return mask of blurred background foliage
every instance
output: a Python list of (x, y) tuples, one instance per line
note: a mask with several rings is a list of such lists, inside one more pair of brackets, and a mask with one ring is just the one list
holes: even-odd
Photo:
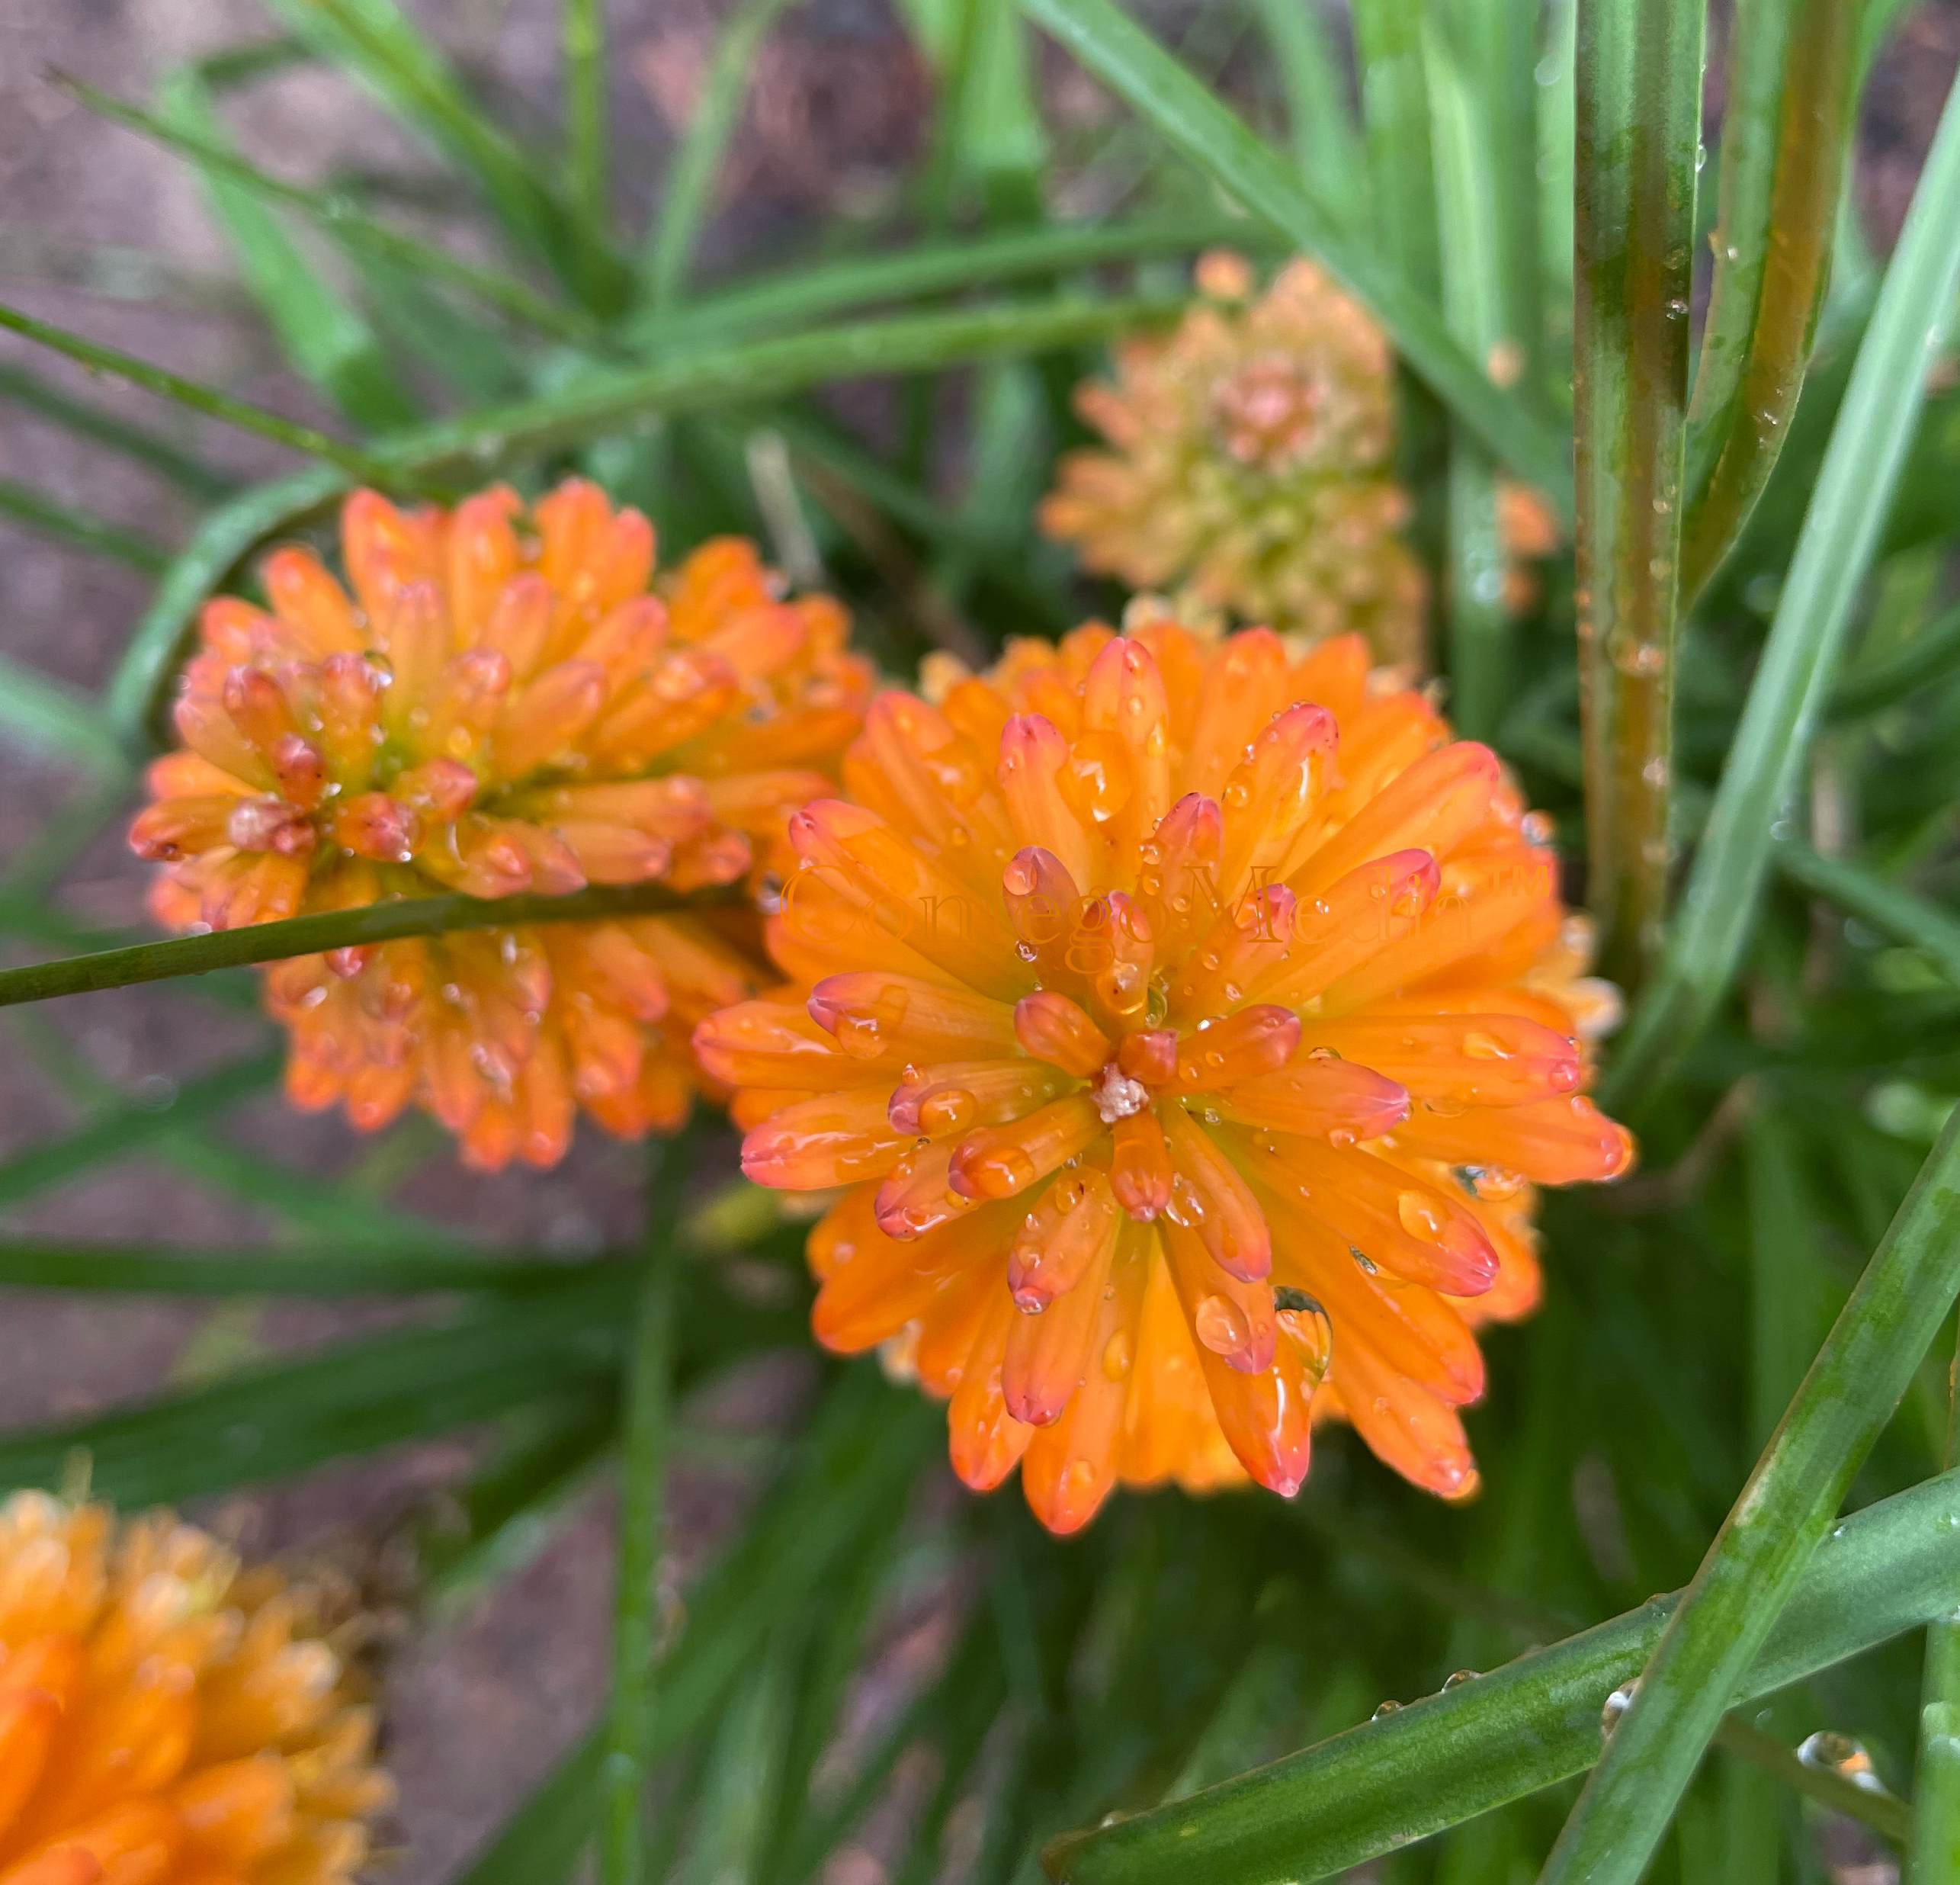
[[(1547, 1200), (1546, 1303), (1526, 1325), (1491, 1333), (1488, 1402), (1470, 1416), (1486, 1489), (1446, 1508), (1374, 1463), (1343, 1429), (1291, 1505), (1262, 1495), (1118, 1497), (1079, 1539), (1041, 1535), (1015, 1496), (975, 1499), (950, 1484), (939, 1421), (871, 1361), (816, 1360), (805, 1335), (801, 1228), (733, 1181), (733, 1138), (704, 1121), (682, 1152), (592, 1143), (549, 1180), (468, 1180), (419, 1119), (357, 1147), (338, 1127), (292, 1120), (265, 1099), (278, 1070), (245, 972), (10, 1011), (9, 1150), (0, 1162), (8, 1347), (20, 1382), (0, 1439), (0, 1484), (74, 1482), (131, 1504), (213, 1507), (277, 1545), (331, 1530), (400, 1620), (422, 1700), (406, 1711), (408, 1825), (392, 1877), (537, 1885), (569, 1876), (592, 1845), (605, 1729), (546, 1746), (591, 1713), (601, 1672), (611, 1488), (667, 1487), (666, 1542), (653, 1580), (629, 1578), (621, 1613), (659, 1647), (645, 1797), (646, 1875), (717, 1884), (1032, 1879), (1042, 1842), (1069, 1829), (1179, 1798), (1685, 1584), (1960, 1094), (1960, 403), (1950, 358), (1936, 367), (1790, 801), (1776, 808), (1775, 872), (1744, 958), (1705, 1026), (1669, 1042), (1673, 1077), (1630, 1094), (1644, 1157), (1618, 1187)], [(0, 735), (11, 750), (0, 929), (11, 959), (68, 955), (136, 933), (132, 871), (116, 860), (139, 765), (184, 631), (213, 589), (243, 581), (261, 545), (318, 529), (351, 478), (442, 493), (496, 471), (529, 490), (579, 469), (656, 519), (668, 557), (714, 533), (754, 535), (797, 580), (848, 602), (862, 646), (893, 676), (936, 647), (980, 657), (1123, 601), (1032, 531), (1056, 454), (1083, 438), (1071, 388), (1099, 368), (1105, 339), (1176, 313), (1192, 258), (1228, 241), (1264, 264), (1308, 231), (1410, 335), (1490, 366), (1516, 458), (1570, 424), (1577, 78), (1571, 0), (1202, 0), (1137, 17), (1269, 143), (1233, 153), (1179, 102), (1135, 113), (995, 0), (749, 0), (608, 25), (595, 0), (512, 11), (524, 83), (485, 56), (483, 22), (390, 0), (271, 0), (168, 69), (98, 53), (130, 20), (12, 31), (106, 82), (11, 72), (38, 124), (184, 166), (218, 245), (190, 265), (160, 240), (95, 245), (86, 192), (5, 234), (7, 287), (56, 348), (9, 345), (0, 509), (20, 554), (49, 541), (124, 575), (23, 561), (0, 666)], [(1676, 667), (1672, 856), (1692, 850), (1756, 672), (1960, 33), (1952, 5), (1734, 8), (1738, 27), (1855, 15), (1839, 47), (1843, 184), (1832, 181), (1815, 348), (1785, 443), (1732, 551), (1694, 601)], [(1780, 1690), (1732, 1720), (1683, 1801), (1652, 1877), (1699, 1883), (1891, 1877), (1912, 1781), (1920, 1645), (1905, 1633)], [(1492, 426), (1438, 395), (1438, 371), (1403, 376), (1400, 461), (1432, 576), (1437, 665), (1470, 731), (1492, 740), (1546, 809), (1583, 885), (1584, 759), (1570, 554), (1546, 556), (1520, 612), (1475, 581), (1498, 561)], [(1575, 1781), (1471, 1820), (1406, 1851), (1378, 1827), (1371, 1879), (1505, 1885), (1536, 1876)], [(1851, 1492), (1865, 1507), (1937, 1473), (1947, 1460), (1949, 1337), (1920, 1368)], [(1736, 137), (1760, 136), (1725, 34), (1710, 21), (1706, 149), (1689, 288), (1706, 314), (1709, 243)], [(464, 1665), (444, 1691), (442, 1645), (494, 1619), (496, 1676)], [(184, 368), (184, 381), (63, 337), (71, 326)], [(227, 352), (182, 336), (213, 310), (252, 339)], [(481, 1732), (487, 1790), (444, 1822)], [(648, 1264), (669, 1276), (652, 1332), (635, 1322)], [(1242, 181), (1275, 157), (1281, 181), (1254, 204)]]

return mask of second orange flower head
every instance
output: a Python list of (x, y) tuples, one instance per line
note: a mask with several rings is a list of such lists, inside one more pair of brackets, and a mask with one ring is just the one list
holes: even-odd
[(1085, 1524), (1117, 1481), (1208, 1488), (1250, 1477), (1285, 1495), (1303, 1480), (1315, 1419), (1340, 1413), (1390, 1466), (1444, 1497), (1467, 1495), (1477, 1478), (1457, 1411), (1484, 1389), (1476, 1324), (1524, 1314), (1536, 1300), (1533, 1186), (1614, 1177), (1631, 1161), (1631, 1139), (1583, 1099), (1588, 1035), (1610, 1023), (1613, 991), (1586, 978), (1584, 925), (1561, 907), (1554, 853), (1487, 747), (1455, 740), (1423, 695), (1382, 682), (1357, 637), (1322, 644), (1300, 660), (1265, 629), (1209, 641), (1166, 621), (1123, 635), (1086, 627), (1060, 644), (1018, 643), (987, 677), (961, 677), (933, 704), (903, 692), (881, 696), (844, 763), (846, 799), (816, 801), (791, 822), (797, 858), (770, 939), (793, 989), (711, 1016), (696, 1032), (703, 1065), (734, 1087), (748, 1174), (785, 1190), (848, 1187), (811, 1236), (819, 1338), (847, 1352), (877, 1344), (949, 1405), (952, 1462), (970, 1485), (994, 1486), (1018, 1463), (1035, 1511), (1057, 1531)]
[[(216, 929), (447, 890), (486, 898), (659, 881), (678, 891), (736, 883), (782, 852), (788, 811), (826, 787), (871, 691), (869, 665), (846, 651), (844, 612), (827, 597), (788, 599), (748, 542), (718, 539), (656, 576), (652, 527), (588, 483), (570, 480), (529, 507), (501, 486), (445, 510), (399, 510), (372, 491), (351, 496), (341, 522), (345, 589), (310, 551), (281, 549), (262, 567), (268, 609), (227, 596), (207, 605), (175, 711), (184, 749), (156, 762), (132, 844), (165, 865), (152, 904), (165, 923)], [(695, 1077), (685, 1042), (695, 1019), (755, 985), (760, 939), (752, 914), (736, 910), (471, 931), (345, 949), (274, 965), (265, 977), (269, 1007), (291, 1033), (287, 1090), (303, 1106), (343, 1103), (356, 1125), (372, 1128), (419, 1103), (460, 1136), (470, 1163), (550, 1164), (563, 1153), (579, 1106), (623, 1134), (678, 1124)]]

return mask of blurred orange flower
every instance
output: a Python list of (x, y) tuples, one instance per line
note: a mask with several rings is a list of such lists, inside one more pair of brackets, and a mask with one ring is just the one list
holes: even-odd
[(1400, 533), (1410, 504), (1389, 470), (1393, 437), (1391, 355), (1370, 317), (1306, 260), (1293, 261), (1256, 299), (1250, 268), (1237, 256), (1214, 252), (1198, 265), (1201, 301), (1169, 336), (1132, 339), (1115, 349), (1115, 383), (1085, 383), (1076, 395), (1079, 410), (1112, 448), (1068, 454), (1039, 516), (1049, 535), (1078, 544), (1084, 565), (1140, 589), (1177, 590), (1180, 605), (1323, 637), (1360, 631), (1383, 660), (1419, 661), (1426, 583)]
[(704, 1066), (733, 1087), (749, 1176), (788, 1190), (848, 1187), (810, 1238), (817, 1336), (844, 1352), (874, 1345), (949, 1404), (952, 1462), (971, 1486), (993, 1487), (1019, 1462), (1030, 1504), (1057, 1532), (1086, 1523), (1117, 1480), (1205, 1488), (1251, 1477), (1290, 1495), (1307, 1473), (1311, 1422), (1340, 1413), (1393, 1468), (1445, 1498), (1468, 1495), (1477, 1479), (1457, 1411), (1484, 1389), (1476, 1324), (1522, 1315), (1537, 1299), (1533, 1185), (1615, 1177), (1631, 1161), (1631, 1138), (1583, 1098), (1589, 1037), (1612, 1025), (1615, 991), (1585, 977), (1586, 926), (1561, 909), (1547, 821), (1526, 811), (1487, 747), (1455, 740), (1426, 697), (1375, 672), (1358, 636), (1298, 652), (1265, 628), (1211, 641), (1140, 609), (1128, 634), (1086, 626), (1057, 646), (1022, 641), (983, 679), (938, 663), (929, 702), (897, 692), (877, 698), (842, 769), (848, 799), (816, 801), (791, 820), (800, 869), (787, 882), (770, 942), (793, 987), (708, 1017), (695, 1036)]
[[(828, 597), (791, 599), (745, 541), (712, 541), (656, 580), (653, 528), (588, 483), (570, 480), (529, 508), (502, 486), (444, 510), (400, 511), (372, 491), (352, 495), (342, 516), (342, 553), (351, 596), (308, 550), (281, 549), (262, 567), (269, 611), (231, 597), (208, 604), (175, 713), (186, 747), (156, 762), (131, 844), (165, 865), (152, 906), (167, 925), (214, 929), (450, 890), (483, 898), (660, 881), (679, 891), (735, 882), (781, 853), (787, 812), (824, 788), (871, 692), (869, 665), (845, 650), (846, 618)], [(418, 1102), (459, 1135), (471, 1164), (552, 1164), (564, 1153), (579, 1103), (618, 1133), (672, 1126), (685, 1115), (695, 1074), (685, 1046), (694, 1020), (755, 986), (759, 938), (752, 915), (733, 909), (675, 916), (485, 930), (350, 948), (276, 964), (265, 977), (268, 1008), (290, 1031), (288, 1093), (304, 1107), (344, 1103), (354, 1124), (373, 1129)]]
[(372, 1765), (373, 1716), (347, 1696), (340, 1657), (323, 1635), (319, 1594), (268, 1569), (248, 1570), (208, 1534), (162, 1513), (121, 1524), (102, 1505), (69, 1506), (41, 1492), (18, 1492), (0, 1507), (0, 1879), (15, 1885), (349, 1885), (368, 1854), (367, 1822), (393, 1797), (387, 1779)]

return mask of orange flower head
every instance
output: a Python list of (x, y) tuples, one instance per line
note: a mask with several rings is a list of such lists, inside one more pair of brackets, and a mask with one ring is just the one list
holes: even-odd
[(1142, 589), (1176, 589), (1182, 604), (1321, 637), (1363, 631), (1381, 659), (1411, 662), (1419, 656), (1426, 586), (1419, 566), (1400, 537), (1410, 506), (1388, 469), (1392, 442), (1391, 358), (1384, 337), (1365, 312), (1304, 259), (1288, 264), (1263, 295), (1253, 298), (1251, 271), (1239, 257), (1214, 252), (1198, 264), (1199, 303), (1169, 336), (1133, 339), (1117, 348), (1115, 383), (1086, 383), (1076, 394), (1079, 410), (1112, 448), (1069, 454), (1039, 515), (1049, 535), (1077, 543), (1084, 564)]
[(1213, 641), (1142, 612), (1128, 634), (1086, 626), (1057, 646), (1022, 641), (984, 678), (939, 672), (936, 704), (897, 692), (877, 698), (842, 769), (848, 799), (813, 802), (791, 821), (800, 868), (787, 881), (770, 941), (792, 988), (708, 1017), (695, 1037), (704, 1065), (733, 1087), (749, 1175), (785, 1190), (845, 1189), (811, 1235), (816, 1334), (843, 1352), (875, 1345), (949, 1405), (952, 1463), (971, 1486), (992, 1488), (1020, 1462), (1026, 1497), (1052, 1530), (1080, 1527), (1118, 1481), (1203, 1488), (1252, 1478), (1289, 1495), (1306, 1475), (1312, 1421), (1339, 1412), (1391, 1466), (1446, 1498), (1477, 1485), (1458, 1410), (1483, 1392), (1477, 1324), (1522, 1315), (1536, 1300), (1533, 1187), (1617, 1177), (1631, 1161), (1630, 1138), (1585, 1100), (1588, 1038), (1612, 1023), (1614, 991), (1584, 977), (1585, 926), (1561, 907), (1547, 821), (1526, 811), (1488, 748), (1455, 739), (1426, 698), (1375, 672), (1359, 636), (1295, 651), (1262, 628)]
[[(527, 509), (508, 487), (489, 489), (451, 510), (400, 511), (372, 491), (352, 495), (342, 517), (342, 554), (351, 594), (306, 549), (281, 549), (263, 567), (268, 609), (228, 597), (209, 604), (175, 711), (184, 747), (156, 763), (131, 844), (163, 864), (152, 907), (166, 924), (213, 929), (447, 891), (485, 898), (659, 881), (678, 891), (733, 883), (784, 859), (786, 814), (826, 785), (871, 691), (869, 666), (845, 650), (846, 618), (829, 598), (790, 599), (746, 541), (712, 541), (656, 580), (653, 531), (644, 518), (574, 480)], [(694, 1020), (752, 987), (760, 935), (753, 916), (734, 910), (485, 930), (354, 947), (276, 964), (265, 977), (268, 1008), (290, 1031), (288, 1093), (309, 1108), (342, 1102), (358, 1126), (378, 1127), (415, 1101), (459, 1135), (472, 1164), (553, 1164), (566, 1148), (577, 1105), (625, 1135), (678, 1122), (695, 1074), (685, 1045)]]
[(372, 1765), (373, 1714), (349, 1700), (340, 1655), (326, 1636), (322, 1594), (268, 1569), (247, 1571), (216, 1539), (163, 1513), (121, 1524), (102, 1505), (72, 1506), (30, 1491), (0, 1505), (0, 1879), (24, 1885), (349, 1885), (368, 1854), (367, 1822), (393, 1800), (388, 1780)]

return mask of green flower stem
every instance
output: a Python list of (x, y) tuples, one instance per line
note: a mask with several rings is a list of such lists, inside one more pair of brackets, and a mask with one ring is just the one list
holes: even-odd
[(188, 408), (333, 465), (359, 480), (385, 480), (390, 474), (386, 462), (366, 451), (111, 348), (85, 339), (0, 303), (0, 328), (11, 331), (75, 361), (92, 372), (115, 376)]
[(562, 897), (532, 895), (486, 900), (460, 894), (390, 901), (128, 946), (0, 971), (0, 1007), (204, 972), (210, 969), (284, 959), (363, 944), (460, 930), (653, 914), (736, 899), (740, 892), (685, 896), (659, 884), (594, 888)]
[(1616, 1052), (1602, 1090), (1602, 1103), (1625, 1114), (1666, 1076), (1713, 1013), (1741, 959), (1774, 843), (1774, 828), (1793, 795), (1812, 734), (1830, 698), (1854, 604), (1872, 560), (1924, 400), (1926, 381), (1960, 291), (1960, 92), (1949, 98), (1864, 339), (1817, 479), (1769, 637), (1753, 680), (1658, 972)]
[(628, 1357), (621, 1438), (621, 1473), (611, 1694), (600, 1777), (600, 1885), (643, 1885), (643, 1798), (652, 1759), (656, 1661), (656, 1574), (671, 1413), (675, 1252), (673, 1233), (692, 1164), (691, 1132), (656, 1145), (646, 1208), (646, 1240), (648, 1257)]
[(1721, 217), (1714, 237), (1715, 265), (1710, 308), (1689, 414), (1687, 508), (1680, 550), (1683, 606), (1692, 602), (1740, 533), (1780, 454), (1801, 389), (1826, 287), (1851, 133), (1858, 29), (1863, 8), (1853, 0), (1750, 0), (1737, 9), (1731, 44), (1737, 95), (1724, 120)]
[(1578, 0), (1574, 383), (1577, 595), (1589, 849), (1588, 901), (1600, 928), (1606, 971), (1635, 986), (1657, 947), (1668, 880), (1672, 721), (1703, 25), (1699, 0)]
[[(1326, 1878), (1583, 1771), (1600, 1757), (1602, 1710), (1607, 1697), (1641, 1671), (1679, 1599), (1669, 1596), (1182, 1801), (1054, 1842), (1043, 1856), (1052, 1877), (1075, 1885), (1272, 1885)], [(1960, 1529), (1960, 1473), (1948, 1473), (1849, 1517), (1820, 1545), (1804, 1572), (1796, 1593), (1727, 1701), (1736, 1705), (1786, 1686), (1949, 1612), (1955, 1600), (1954, 1540)]]
[[(1960, 1609), (1930, 1623), (1926, 1633), (1917, 1763), (1915, 1767), (1907, 1871), (1907, 1885), (1960, 1885)], [(1949, 1413), (1943, 1463), (1949, 1472), (1960, 1462), (1960, 1351), (1957, 1351), (1949, 1382)]]
[(1090, 72), (1111, 87), (1221, 187), (1324, 265), (1378, 320), (1402, 359), (1503, 462), (1540, 490), (1561, 517), (1571, 517), (1571, 479), (1565, 442), (1519, 398), (1498, 388), (1452, 334), (1438, 309), (1408, 284), (1369, 242), (1346, 230), (1304, 187), (1286, 158), (1253, 132), (1182, 64), (1110, 0), (1021, 0), (1024, 10)]
[(453, 284), (540, 333), (577, 344), (591, 344), (600, 331), (588, 316), (555, 304), (515, 277), (476, 266), (364, 214), (346, 197), (313, 191), (277, 179), (233, 151), (75, 78), (63, 77), (62, 83), (90, 110), (181, 155), (210, 176), (235, 184), (268, 201), (301, 213), (348, 248), (367, 252), (419, 276)]
[(1849, 914), (1897, 942), (1923, 952), (1956, 986), (1960, 986), (1960, 921), (1934, 903), (1857, 864), (1825, 857), (1799, 840), (1785, 840), (1776, 845), (1772, 859), (1780, 874), (1794, 885), (1831, 901)]
[(1541, 1885), (1635, 1885), (1672, 1816), (1743, 1674), (1796, 1587), (1869, 1448), (1891, 1415), (1960, 1289), (1960, 1116), (1933, 1148), (1674, 1614), (1541, 1875)]

